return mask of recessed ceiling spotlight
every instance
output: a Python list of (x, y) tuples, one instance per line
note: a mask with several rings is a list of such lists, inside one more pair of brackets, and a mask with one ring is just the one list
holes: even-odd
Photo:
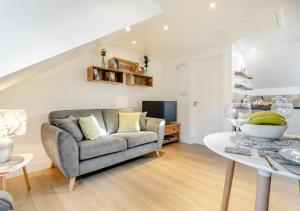
[(128, 32), (130, 32), (131, 29), (130, 26), (126, 26), (128, 27), (125, 27), (125, 30)]
[(168, 25), (164, 25), (163, 28), (164, 30), (168, 30)]
[(134, 41), (133, 39), (132, 44), (135, 45), (136, 43), (135, 39)]
[(209, 6), (211, 9), (215, 9), (216, 7), (216, 3), (215, 2), (211, 2)]

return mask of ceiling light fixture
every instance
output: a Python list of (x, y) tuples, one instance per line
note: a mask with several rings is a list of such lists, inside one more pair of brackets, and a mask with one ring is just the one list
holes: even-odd
[(164, 30), (168, 30), (168, 25), (164, 25), (163, 28)]
[(216, 7), (216, 3), (215, 2), (211, 2), (209, 6), (211, 9), (215, 9)]
[(125, 30), (128, 32), (130, 32), (131, 29), (130, 26), (126, 26), (128, 27), (125, 27)]
[(132, 44), (135, 45), (136, 43), (135, 39), (134, 41), (133, 39)]

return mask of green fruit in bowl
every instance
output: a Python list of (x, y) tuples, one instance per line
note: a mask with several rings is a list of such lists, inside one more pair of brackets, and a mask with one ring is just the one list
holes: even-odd
[(259, 125), (277, 125), (281, 126), (283, 125), (287, 125), (287, 123), (284, 117), (278, 113), (271, 111), (262, 111), (258, 112), (251, 114), (249, 122), (246, 124)]

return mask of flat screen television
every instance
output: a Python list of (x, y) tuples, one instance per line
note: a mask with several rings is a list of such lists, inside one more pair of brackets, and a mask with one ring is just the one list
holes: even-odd
[(177, 102), (175, 101), (142, 101), (142, 110), (143, 112), (147, 112), (147, 117), (151, 117), (164, 119), (167, 122), (173, 122), (177, 121)]

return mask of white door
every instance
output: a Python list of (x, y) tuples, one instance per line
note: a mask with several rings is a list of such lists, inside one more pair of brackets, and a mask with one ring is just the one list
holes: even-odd
[(220, 55), (215, 57), (209, 57), (199, 60), (193, 62), (191, 69), (191, 105), (191, 138), (193, 143), (203, 144), (203, 137), (211, 133), (218, 132), (222, 130), (222, 120), (223, 116), (222, 99), (222, 59)]

